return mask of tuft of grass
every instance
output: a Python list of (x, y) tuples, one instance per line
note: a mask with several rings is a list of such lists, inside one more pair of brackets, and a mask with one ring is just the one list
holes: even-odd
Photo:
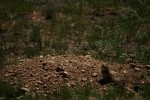
[(30, 41), (34, 43), (35, 44), (35, 48), (36, 47), (40, 50), (42, 50), (42, 37), (40, 33), (40, 27), (36, 25), (33, 25), (32, 28), (32, 33), (30, 35)]
[(65, 42), (61, 41), (53, 41), (52, 45), (51, 46), (52, 50), (53, 48), (55, 52), (57, 54), (64, 54), (67, 49), (68, 51), (68, 46)]
[(132, 93), (126, 90), (124, 87), (120, 86), (114, 86), (109, 88), (111, 89), (106, 92), (107, 93), (102, 94), (103, 99), (106, 100), (130, 100), (134, 98), (134, 93)]
[(11, 100), (16, 98), (24, 94), (22, 92), (19, 88), (20, 87), (15, 87), (9, 84), (1, 79), (0, 82), (0, 92), (1, 90), (0, 95), (1, 100)]
[(30, 34), (30, 38), (29, 36), (31, 44), (29, 45), (24, 48), (24, 52), (27, 57), (31, 57), (36, 56), (40, 54), (41, 51), (42, 53), (43, 46), (42, 41), (42, 37), (40, 33), (40, 27), (37, 25), (32, 25), (32, 32)]
[(150, 84), (148, 83), (142, 86), (142, 87), (138, 94), (136, 95), (132, 92), (129, 91), (125, 88), (121, 86), (118, 86), (110, 85), (107, 91), (103, 92), (98, 92), (100, 91), (96, 90), (89, 84), (83, 86), (77, 85), (73, 88), (71, 88), (66, 85), (62, 85), (55, 91), (51, 93), (44, 94), (40, 94), (32, 93), (34, 92), (24, 94), (19, 87), (15, 87), (9, 84), (4, 81), (0, 80), (0, 90), (1, 90), (0, 94), (0, 98), (3, 100), (8, 100), (15, 99), (19, 97), (19, 100), (92, 100), (90, 99), (95, 100), (135, 100), (140, 99), (145, 100), (149, 100), (150, 96), (149, 95), (150, 90), (149, 86)]

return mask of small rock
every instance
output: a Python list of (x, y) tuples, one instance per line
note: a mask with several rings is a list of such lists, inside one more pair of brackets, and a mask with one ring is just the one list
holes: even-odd
[(14, 71), (13, 70), (9, 70), (9, 73), (13, 73)]
[(139, 71), (141, 70), (138, 68), (134, 68), (134, 70)]
[(4, 74), (5, 77), (9, 76), (9, 74)]
[(64, 71), (64, 69), (59, 67), (57, 67), (56, 70), (56, 72), (60, 72)]
[(52, 64), (52, 65), (56, 63), (53, 61), (48, 60), (47, 62), (50, 64)]
[(43, 61), (42, 66), (46, 66), (47, 64), (48, 63), (44, 62)]
[(48, 66), (43, 66), (43, 70), (47, 71), (49, 68)]
[(105, 87), (101, 89), (104, 91), (108, 91), (107, 90)]
[(127, 63), (130, 63), (134, 60), (131, 58), (127, 58), (126, 61), (127, 59)]
[(41, 81), (37, 81), (38, 84), (42, 84), (42, 82)]
[(127, 71), (125, 70), (122, 72), (125, 74), (127, 74)]
[(63, 78), (68, 78), (69, 74), (68, 76), (68, 72), (64, 71), (65, 72), (61, 72), (60, 74), (62, 77)]
[(93, 81), (94, 80), (90, 80), (91, 84)]
[(91, 55), (86, 55), (85, 58), (90, 59), (92, 59)]
[(99, 76), (98, 75), (98, 73), (94, 73), (90, 76), (95, 77)]
[(50, 55), (47, 55), (47, 57), (50, 57)]
[(42, 59), (43, 57), (43, 55), (39, 55), (41, 56), (38, 58)]
[(31, 91), (27, 88), (24, 87), (20, 89), (22, 90), (20, 91), (25, 92), (29, 92)]
[(146, 65), (145, 67), (146, 69), (150, 69), (150, 65)]
[(12, 76), (17, 76), (17, 73), (13, 73)]
[(86, 72), (84, 71), (86, 70), (81, 70), (82, 73)]
[(30, 77), (34, 76), (34, 74), (32, 73), (30, 73)]
[(130, 63), (130, 67), (133, 68), (137, 67), (136, 66), (136, 64), (132, 63)]
[(26, 60), (19, 60), (20, 62), (24, 62)]
[(41, 87), (45, 89), (47, 88), (47, 85), (45, 84)]
[(88, 80), (86, 78), (82, 78), (81, 81), (84, 82)]

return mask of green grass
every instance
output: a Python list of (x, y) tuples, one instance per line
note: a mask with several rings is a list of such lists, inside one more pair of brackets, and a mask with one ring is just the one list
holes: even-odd
[(23, 92), (18, 88), (20, 87), (13, 86), (9, 84), (3, 80), (1, 78), (0, 83), (0, 92), (1, 90), (0, 95), (0, 99), (3, 100), (11, 100), (17, 98), (19, 96), (23, 95)]
[(20, 16), (21, 15), (25, 15), (29, 14), (33, 11), (34, 7), (34, 2), (32, 0), (28, 1), (18, 0), (12, 0), (14, 1), (10, 0), (0, 0), (0, 10), (1, 14), (5, 14), (8, 16), (6, 17), (13, 18), (19, 15)]
[[(129, 1), (121, 0), (69, 0), (66, 2), (61, 1), (62, 5), (58, 3), (51, 1), (45, 6), (41, 5), (39, 11), (41, 11), (45, 18), (45, 22), (35, 22), (31, 19), (26, 19), (25, 16), (30, 16), (33, 12), (36, 7), (36, 2), (33, 0), (0, 0), (0, 67), (10, 63), (8, 58), (10, 57), (16, 58), (20, 56), (25, 56), (30, 58), (42, 54), (63, 54), (71, 52), (77, 55), (85, 55), (89, 53), (93, 54), (92, 56), (96, 58), (101, 60), (117, 62), (122, 63), (127, 63), (126, 60), (130, 55), (134, 55), (133, 58), (137, 60), (141, 63), (150, 64), (150, 45), (149, 47), (150, 39), (150, 29), (149, 31), (150, 23), (150, 10), (148, 0), (127, 0)], [(49, 94), (47, 96), (35, 95), (32, 93), (23, 97), (22, 100), (36, 100), (40, 99), (45, 100), (57, 100), (62, 99), (67, 100), (71, 100), (75, 98), (75, 100), (80, 100), (92, 98), (104, 100), (112, 99), (113, 100), (117, 99), (122, 100), (131, 99), (135, 99), (132, 93), (128, 94), (126, 90), (121, 87), (110, 87), (110, 90), (105, 93), (99, 93), (97, 92), (89, 86), (81, 87), (77, 87), (74, 89), (70, 89), (64, 86), (60, 88), (60, 90), (55, 93)], [(3, 94), (5, 99), (7, 95), (14, 98), (16, 97), (13, 90), (14, 88), (7, 86), (2, 82), (0, 82), (1, 88), (6, 92), (0, 92), (2, 97)], [(149, 84), (142, 88), (144, 89), (139, 93), (139, 98), (149, 100), (148, 92), (149, 94)], [(69, 49), (70, 45), (72, 46), (76, 46), (74, 50), (74, 48)], [(9, 93), (9, 87), (11, 91)]]
[[(71, 42), (69, 41), (73, 41), (77, 45), (81, 45), (77, 47), (78, 50), (71, 51), (76, 54), (86, 55), (87, 52), (94, 51), (93, 57), (103, 60), (113, 61), (117, 62), (126, 63), (126, 59), (129, 54), (134, 54), (137, 60), (142, 63), (149, 63), (149, 57), (150, 59), (149, 50), (149, 41), (150, 43), (149, 34), (149, 28), (150, 24), (148, 20), (149, 16), (149, 9), (143, 1), (135, 0), (124, 1), (122, 0), (106, 0), (108, 1), (102, 0), (82, 0), (78, 1), (74, 0), (70, 0), (62, 4), (61, 7), (56, 7), (60, 5), (55, 3), (51, 1), (46, 5), (48, 6), (41, 7), (40, 11), (42, 11), (46, 19), (46, 23), (39, 22), (34, 22), (30, 19), (24, 19), (24, 17), (17, 17), (23, 14), (27, 15), (31, 15), (34, 10), (36, 2), (32, 1), (10, 0), (1, 0), (0, 6), (0, 10), (3, 14), (0, 16), (1, 30), (5, 31), (7, 35), (5, 39), (6, 41), (5, 45), (10, 43), (17, 46), (14, 47), (18, 49), (19, 55), (25, 55), (28, 57), (35, 56), (41, 54), (59, 54), (67, 52)], [(10, 48), (6, 48), (8, 52), (8, 56), (12, 52), (16, 52)], [(88, 42), (88, 45), (84, 46), (83, 42)], [(117, 15), (113, 15), (112, 13), (118, 13)], [(5, 14), (10, 17), (5, 18)], [(11, 16), (14, 16), (14, 19), (12, 20)], [(128, 55), (125, 57), (121, 55)], [(46, 38), (43, 39), (44, 35)]]
[(1, 100), (11, 100), (13, 97), (14, 99), (20, 97), (20, 99), (18, 100), (92, 100), (90, 99), (99, 100), (134, 100), (149, 100), (150, 96), (149, 97), (150, 87), (149, 89), (150, 84), (146, 84), (142, 86), (141, 85), (141, 90), (135, 95), (134, 93), (129, 91), (125, 88), (121, 86), (115, 86), (111, 85), (107, 86), (109, 87), (107, 91), (99, 92), (101, 91), (96, 90), (90, 85), (89, 84), (82, 86), (78, 85), (73, 88), (71, 88), (65, 85), (60, 86), (55, 92), (44, 94), (37, 94), (32, 92), (25, 94), (17, 87), (15, 87), (1, 80), (0, 83), (0, 90), (1, 90), (0, 94), (0, 98), (4, 98)]

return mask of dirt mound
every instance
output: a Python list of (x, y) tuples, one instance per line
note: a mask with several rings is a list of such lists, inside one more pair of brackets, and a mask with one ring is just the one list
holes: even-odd
[[(73, 87), (77, 85), (83, 85), (89, 83), (91, 84), (98, 89), (102, 90), (105, 86), (106, 85), (102, 85), (98, 82), (102, 79), (101, 67), (104, 62), (98, 60), (92, 59), (92, 57), (88, 55), (86, 56), (65, 55), (59, 55), (61, 56), (46, 56), (44, 57), (42, 56), (31, 59), (21, 60), (19, 64), (17, 65), (10, 65), (1, 70), (2, 76), (5, 80), (6, 79), (13, 84), (21, 84), (21, 86), (31, 91), (44, 92), (51, 92), (57, 89), (57, 87), (63, 84), (65, 84), (69, 86), (69, 87)], [(147, 77), (148, 73), (147, 69), (141, 66), (137, 67), (138, 66), (133, 64), (129, 65), (124, 65), (112, 63), (107, 63), (107, 67), (108, 65), (112, 76), (117, 80), (121, 81), (127, 87), (132, 88), (136, 85), (138, 84), (142, 84), (150, 80)]]

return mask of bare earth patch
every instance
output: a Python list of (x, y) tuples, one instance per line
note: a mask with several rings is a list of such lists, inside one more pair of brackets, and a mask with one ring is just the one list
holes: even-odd
[[(32, 58), (34, 59), (29, 59), (21, 60), (19, 64), (17, 65), (11, 65), (4, 67), (1, 71), (1, 77), (2, 77), (7, 80), (12, 84), (21, 84), (22, 87), (27, 89), (30, 91), (34, 91), (43, 93), (44, 92), (52, 92), (58, 89), (58, 87), (62, 85), (63, 84), (65, 84), (70, 87), (73, 87), (77, 85), (81, 85), (90, 84), (99, 90), (105, 90), (107, 89), (107, 85), (103, 85), (99, 82), (102, 78), (101, 67), (104, 62), (97, 60), (93, 59), (90, 55), (84, 56), (67, 55), (53, 56), (49, 56), (50, 55), (43, 57), (43, 56)], [(149, 66), (145, 67), (144, 65), (136, 64), (121, 64), (111, 63), (107, 62), (107, 67), (108, 65), (111, 74), (114, 79), (121, 83), (126, 87), (131, 89), (135, 89), (136, 87), (140, 87), (140, 85), (150, 81), (148, 77), (149, 72)]]

